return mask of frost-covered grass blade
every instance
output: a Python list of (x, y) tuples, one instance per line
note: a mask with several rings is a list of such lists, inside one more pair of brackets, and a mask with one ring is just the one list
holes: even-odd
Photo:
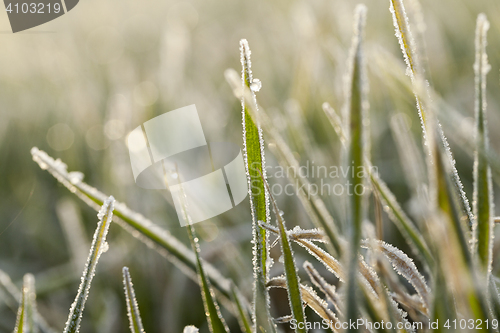
[[(130, 209), (123, 203), (115, 202), (114, 209), (113, 220), (132, 235), (155, 250), (175, 264), (186, 274), (195, 281), (198, 281), (196, 274), (196, 259), (194, 253), (180, 241), (168, 232), (140, 214)], [(83, 181), (83, 174), (79, 172), (68, 172), (66, 164), (59, 159), (55, 160), (46, 153), (35, 147), (31, 151), (34, 161), (38, 163), (42, 170), (46, 170), (50, 173), (62, 184), (92, 208), (98, 211), (108, 196)], [(230, 285), (230, 281), (221, 275), (217, 269), (208, 263), (204, 266), (213, 286), (228, 300), (231, 296)]]
[(190, 223), (187, 227), (186, 226), (193, 250), (196, 256), (197, 269), (200, 287), (201, 287), (202, 296), (206, 314), (211, 333), (220, 333), (229, 332), (225, 322), (222, 316), (213, 291), (205, 272), (204, 265), (200, 257), (198, 239), (195, 234), (194, 227)]
[(145, 333), (143, 326), (142, 321), (140, 314), (139, 309), (134, 290), (132, 281), (128, 267), (123, 267), (122, 271), (123, 275), (123, 280), (125, 296), (126, 301), (128, 318), (129, 318), (130, 329), (132, 333)]
[(490, 68), (488, 62), (486, 50), (487, 40), (487, 32), (489, 28), (489, 23), (484, 14), (480, 14), (477, 19), (476, 36), (476, 60), (474, 65), (476, 90), (475, 111), (476, 130), (475, 137), (476, 149), (474, 163), (474, 181), (473, 210), (475, 219), (475, 224), (473, 230), (477, 235), (477, 244), (473, 244), (479, 258), (480, 263), (486, 274), (489, 275), (493, 259), (492, 254), (494, 232), (493, 234), (494, 223), (493, 220), (494, 209), (493, 192), (490, 167), (485, 153), (489, 148), (486, 112), (486, 76)]
[(287, 290), (289, 302), (293, 318), (296, 320), (297, 324), (296, 332), (306, 332), (305, 325), (305, 320), (306, 320), (303, 307), (303, 302), (301, 293), (300, 282), (297, 272), (295, 261), (291, 247), (290, 240), (286, 229), (285, 222), (283, 218), (283, 214), (279, 209), (267, 183), (263, 178), (267, 191), (269, 191), (269, 195), (277, 221), (279, 232), (279, 236), (284, 263)]
[(39, 331), (36, 324), (36, 317), (37, 313), (36, 306), (36, 300), (35, 285), (34, 276), (31, 274), (26, 274), (23, 279), (23, 285), (21, 295), (21, 301), (19, 306), (14, 333), (35, 333)]
[[(251, 115), (249, 110), (251, 107), (244, 98), (241, 98), (242, 112), (243, 140), (243, 150), (250, 202), (252, 219), (253, 241), (254, 291), (253, 314), (254, 327), (256, 331), (260, 326), (266, 331), (274, 330), (268, 314), (268, 309), (269, 297), (265, 285), (268, 277), (267, 266), (268, 254), (267, 231), (258, 226), (258, 221), (269, 221), (269, 211), (268, 198), (260, 174), (266, 179), (265, 158), (265, 150), (263, 133), (259, 123)], [(253, 77), (251, 65), (251, 52), (247, 41), (244, 39), (240, 41), (240, 57), (242, 68), (242, 75), (241, 79), (242, 89), (249, 89), (252, 100), (252, 105), (257, 105), (255, 92), (259, 89), (253, 89), (256, 83)]]
[[(424, 278), (417, 268), (412, 259), (408, 257), (405, 253), (393, 246), (382, 241), (376, 240), (374, 246), (380, 249), (383, 254), (387, 257), (389, 261), (396, 271), (406, 279), (415, 289), (428, 310), (430, 308), (429, 304), (430, 300), (431, 292)], [(372, 247), (372, 241), (362, 241), (363, 245), (370, 247)], [(371, 250), (377, 250), (376, 248)]]
[(65, 326), (64, 333), (77, 333), (79, 330), (83, 312), (90, 288), (93, 277), (94, 277), (99, 258), (104, 251), (104, 248), (107, 247), (106, 238), (112, 220), (115, 200), (111, 195), (109, 198), (105, 200), (97, 216), (99, 220), (93, 239), (89, 255), (81, 280), (77, 295), (74, 302), (71, 306), (69, 315)]
[(232, 298), (235, 305), (236, 305), (240, 327), (243, 333), (252, 333), (251, 322), (250, 318), (248, 316), (246, 309), (246, 307), (242, 304), (243, 300), (242, 296), (240, 295), (238, 290), (233, 286), (232, 285), (231, 288), (233, 298)]

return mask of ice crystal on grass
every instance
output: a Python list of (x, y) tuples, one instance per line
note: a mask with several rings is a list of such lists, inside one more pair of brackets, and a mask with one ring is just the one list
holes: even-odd
[(183, 333), (197, 333), (199, 332), (198, 328), (192, 325), (190, 325), (185, 327), (184, 328)]
[(324, 279), (317, 271), (309, 261), (305, 261), (303, 266), (309, 276), (311, 281), (327, 298), (331, 302), (335, 308), (337, 314), (342, 315), (342, 312), (340, 308), (340, 301), (339, 296), (336, 292), (335, 286), (328, 284)]
[(71, 306), (69, 315), (65, 326), (64, 333), (74, 333), (79, 332), (80, 325), (84, 308), (96, 269), (98, 261), (103, 251), (103, 245), (106, 241), (106, 238), (113, 215), (114, 205), (114, 198), (111, 196), (105, 200), (97, 215), (99, 220), (93, 239), (89, 255), (81, 280), (77, 295), (74, 302)]
[[(377, 239), (374, 243), (380, 248), (382, 252), (387, 258), (396, 271), (408, 281), (415, 289), (428, 310), (429, 308), (431, 292), (424, 278), (414, 263), (412, 259), (408, 257), (405, 253), (393, 246)], [(372, 242), (364, 240), (362, 244), (367, 247), (372, 247)], [(371, 249), (376, 251), (378, 249)]]
[(390, 12), (391, 12), (395, 29), (395, 34), (398, 40), (408, 68), (407, 74), (413, 79), (416, 74), (420, 74), (419, 60), (414, 38), (413, 38), (408, 19), (404, 5), (402, 0), (390, 0)]
[[(317, 228), (311, 229), (303, 229), (296, 225), (293, 229), (287, 230), (287, 234), (291, 239), (296, 241), (301, 240), (315, 241), (325, 243), (326, 241), (325, 236), (322, 230)], [(279, 228), (263, 222), (259, 220), (259, 226), (266, 229), (274, 234), (279, 235)], [(280, 240), (278, 238), (276, 241)]]

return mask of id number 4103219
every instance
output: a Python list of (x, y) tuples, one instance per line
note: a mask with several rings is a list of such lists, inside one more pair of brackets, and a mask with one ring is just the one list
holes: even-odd
[(40, 13), (38, 14), (51, 13), (59, 13), (62, 9), (60, 3), (37, 3), (34, 2), (30, 3), (14, 3), (16, 4), (9, 3), (7, 7), (6, 6), (6, 10), (9, 14), (12, 13), (22, 13), (26, 14), (29, 13), (33, 14)]
[(486, 319), (487, 320), (475, 319), (477, 320), (471, 319), (467, 320), (465, 319), (453, 320), (447, 320), (444, 325), (445, 328), (455, 330), (459, 329), (463, 330), (467, 329), (471, 330), (480, 329), (484, 328), (489, 329), (491, 328), (495, 330), (499, 328), (499, 323), (497, 319), (490, 320)]

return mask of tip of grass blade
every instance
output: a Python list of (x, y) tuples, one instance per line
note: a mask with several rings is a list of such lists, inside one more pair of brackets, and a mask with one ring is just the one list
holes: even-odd
[(123, 279), (127, 308), (128, 317), (129, 319), (130, 329), (132, 333), (145, 333), (143, 326), (142, 321), (139, 310), (131, 277), (129, 271), (128, 267), (123, 267), (122, 271), (123, 275)]
[(23, 281), (23, 285), (21, 295), (21, 299), (16, 321), (16, 326), (13, 333), (33, 333), (38, 332), (37, 326), (35, 322), (35, 318), (37, 313), (36, 308), (35, 280), (33, 274), (27, 273), (29, 274), (24, 275)]

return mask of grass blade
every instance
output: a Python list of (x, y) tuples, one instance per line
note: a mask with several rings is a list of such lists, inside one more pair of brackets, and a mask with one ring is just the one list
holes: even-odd
[(69, 315), (65, 326), (64, 333), (75, 333), (79, 331), (81, 321), (83, 312), (90, 288), (93, 277), (94, 277), (98, 261), (103, 251), (106, 242), (106, 238), (112, 219), (114, 207), (114, 198), (111, 196), (105, 200), (97, 216), (99, 220), (93, 239), (88, 259), (81, 279), (81, 283), (75, 300), (71, 306)]
[(122, 274), (123, 272), (123, 281), (126, 301), (127, 307), (127, 311), (130, 325), (130, 329), (132, 333), (145, 333), (142, 322), (135, 294), (131, 277), (129, 271), (128, 267), (123, 267)]
[(251, 322), (249, 318), (246, 310), (242, 303), (242, 296), (240, 295), (238, 290), (232, 284), (231, 288), (232, 296), (233, 301), (236, 306), (238, 314), (238, 319), (240, 326), (241, 329), (243, 333), (252, 333), (251, 324)]
[(23, 281), (23, 285), (21, 299), (16, 321), (16, 325), (14, 333), (33, 333), (38, 332), (38, 328), (36, 324), (36, 317), (37, 313), (36, 308), (36, 302), (35, 285), (34, 276), (31, 274), (25, 274)]
[(490, 274), (493, 256), (492, 253), (494, 232), (493, 234), (494, 223), (493, 220), (494, 208), (493, 193), (491, 175), (491, 170), (485, 154), (480, 153), (488, 151), (489, 147), (486, 114), (486, 76), (490, 68), (488, 61), (486, 52), (487, 38), (487, 32), (489, 28), (489, 22), (484, 14), (480, 14), (477, 19), (476, 36), (476, 61), (474, 65), (476, 89), (475, 111), (476, 117), (476, 148), (474, 162), (474, 182), (473, 209), (475, 220), (473, 231), (477, 234), (477, 244), (475, 244), (480, 263), (486, 275)]
[[(4, 300), (7, 304), (14, 312), (18, 311), (18, 301), (21, 297), (21, 291), (18, 290), (16, 286), (12, 281), (9, 275), (4, 272), (5, 271), (0, 270), (0, 289), (8, 298)], [(46, 333), (55, 333), (56, 331), (48, 325), (43, 317), (36, 311), (35, 316), (36, 324), (41, 332)], [(17, 308), (14, 307), (17, 306)]]
[[(367, 144), (368, 139), (366, 129), (368, 107), (366, 93), (367, 86), (364, 58), (362, 47), (362, 36), (366, 19), (366, 7), (362, 5), (357, 5), (355, 12), (354, 34), (349, 62), (349, 83), (347, 91), (347, 99), (346, 112), (348, 137), (348, 165), (355, 170), (363, 168), (368, 149)], [(350, 249), (347, 255), (348, 271), (346, 302), (346, 320), (356, 322), (359, 312), (357, 301), (357, 293), (358, 253), (362, 233), (361, 228), (366, 213), (365, 182), (364, 177), (360, 177), (358, 172), (349, 173), (348, 179), (354, 190), (349, 200), (348, 219), (350, 231)], [(358, 186), (362, 189), (361, 193), (358, 192)]]
[[(172, 262), (178, 267), (189, 277), (195, 281), (198, 281), (196, 274), (196, 259), (194, 253), (189, 249), (180, 241), (169, 233), (167, 230), (163, 229), (142, 215), (129, 209), (124, 203), (115, 202), (114, 209), (113, 220), (133, 236), (137, 238)], [(38, 163), (40, 167), (53, 175), (56, 179), (84, 202), (97, 211), (107, 198), (105, 194), (83, 182), (82, 177), (80, 172), (67, 172), (67, 166), (60, 160), (55, 160), (46, 153), (34, 147), (31, 151), (34, 161)], [(221, 275), (217, 269), (208, 263), (206, 263), (205, 268), (208, 276), (214, 286), (226, 300), (231, 298), (230, 285), (230, 281)], [(76, 173), (80, 177), (72, 177)]]
[(339, 296), (336, 291), (335, 286), (328, 284), (310, 262), (305, 261), (303, 266), (309, 276), (312, 283), (325, 295), (329, 302), (331, 302), (335, 308), (336, 312), (342, 317), (342, 314), (340, 307), (340, 301)]
[[(259, 123), (254, 121), (249, 110), (251, 108), (247, 103), (245, 99), (241, 97), (242, 113), (243, 137), (243, 149), (248, 186), (252, 219), (253, 241), (254, 286), (253, 319), (255, 327), (255, 332), (260, 326), (266, 331), (271, 331), (273, 325), (270, 321), (270, 317), (268, 312), (269, 302), (269, 297), (265, 286), (268, 277), (267, 266), (268, 251), (267, 240), (267, 231), (258, 226), (258, 221), (269, 221), (269, 213), (268, 196), (260, 176), (262, 174), (264, 179), (266, 179), (263, 133)], [(240, 41), (240, 57), (242, 68), (242, 89), (249, 89), (253, 104), (257, 105), (255, 90), (252, 90), (254, 83), (251, 66), (251, 52), (247, 41), (244, 39)]]
[(283, 217), (283, 213), (279, 210), (267, 182), (263, 179), (265, 185), (269, 195), (277, 221), (279, 232), (280, 243), (283, 256), (286, 280), (286, 284), (289, 302), (293, 317), (296, 321), (297, 325), (296, 332), (308, 332), (305, 328), (306, 320), (303, 307), (303, 303), (300, 285), (300, 281), (297, 273), (296, 266), (290, 243), (290, 239), (288, 235)]
[(223, 319), (213, 291), (205, 272), (199, 252), (200, 252), (199, 248), (198, 239), (195, 234), (194, 228), (190, 223), (187, 227), (188, 233), (196, 259), (199, 282), (201, 288), (205, 310), (209, 324), (210, 332), (215, 333), (229, 332), (229, 331)]

